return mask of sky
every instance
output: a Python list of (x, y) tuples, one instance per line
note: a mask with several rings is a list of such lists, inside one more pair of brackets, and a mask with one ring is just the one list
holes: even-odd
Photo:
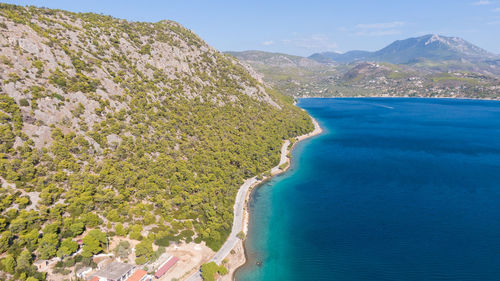
[(329, 51), (342, 52), (353, 50), (378, 50), (397, 40), (429, 34), (436, 34), (461, 37), (470, 42), (493, 53), (500, 54), (500, 0), (402, 0), (394, 1), (388, 0), (366, 1), (355, 0), (343, 1), (290, 0), (286, 1), (260, 0), (245, 1), (193, 0), (119, 0), (44, 0), (0, 0), (7, 3), (63, 9), (75, 12), (95, 12), (129, 20), (154, 22), (166, 19), (173, 20), (192, 30), (211, 45), (221, 51), (261, 50), (307, 56), (317, 52)]

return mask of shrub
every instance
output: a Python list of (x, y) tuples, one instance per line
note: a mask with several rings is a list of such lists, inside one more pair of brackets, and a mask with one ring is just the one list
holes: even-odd
[(211, 262), (209, 263), (203, 264), (201, 268), (202, 273), (202, 277), (204, 281), (215, 281), (215, 274), (217, 273), (221, 275), (224, 275), (228, 273), (228, 272), (227, 268), (222, 265), (218, 266), (215, 262)]
[(27, 99), (23, 98), (19, 100), (19, 102), (20, 106), (21, 106), (25, 107), (30, 105)]

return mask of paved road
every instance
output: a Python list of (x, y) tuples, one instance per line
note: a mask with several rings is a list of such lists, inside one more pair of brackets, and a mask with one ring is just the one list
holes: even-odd
[(184, 280), (187, 281), (203, 281), (201, 274), (201, 272), (199, 269), (198, 271), (194, 273), (186, 279)]
[[(232, 229), (230, 234), (227, 240), (219, 250), (214, 256), (211, 261), (213, 261), (220, 265), (223, 260), (236, 245), (239, 239), (237, 236), (238, 233), (243, 230), (243, 218), (246, 195), (252, 185), (258, 181), (256, 176), (246, 180), (240, 187), (236, 196), (234, 207), (234, 215)], [(286, 140), (283, 144), (281, 150), (281, 154), (280, 163), (276, 166), (271, 169), (271, 173), (274, 174), (280, 170), (279, 167), (287, 161), (287, 151), (290, 141)], [(185, 280), (188, 281), (197, 281), (202, 280), (201, 275), (198, 270)]]
[[(237, 194), (234, 207), (234, 215), (232, 229), (230, 234), (228, 238), (219, 251), (215, 255), (211, 260), (219, 264), (221, 264), (223, 260), (237, 244), (239, 239), (236, 235), (243, 230), (243, 220), (244, 210), (246, 195), (252, 185), (258, 181), (256, 176), (246, 180), (240, 188)], [(281, 150), (281, 156), (280, 163), (276, 166), (271, 169), (271, 173), (273, 174), (279, 171), (279, 167), (287, 161), (287, 149), (291, 141), (287, 140), (283, 144)]]

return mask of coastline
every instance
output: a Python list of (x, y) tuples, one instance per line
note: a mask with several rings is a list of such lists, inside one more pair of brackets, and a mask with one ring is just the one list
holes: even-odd
[(296, 99), (306, 98), (309, 99), (353, 99), (376, 98), (382, 98), (395, 99), (399, 98), (412, 99), (445, 99), (462, 100), (466, 100), (489, 101), (500, 101), (500, 97), (498, 98), (477, 98), (459, 97), (441, 96), (427, 97), (413, 96), (415, 97), (405, 96), (385, 96), (381, 95), (377, 96), (373, 96), (324, 96), (326, 97), (318, 96), (309, 96), (293, 97)]
[[(227, 263), (230, 267), (227, 274), (218, 279), (224, 281), (229, 281), (234, 280), (235, 272), (240, 268), (245, 265), (247, 261), (246, 250), (244, 244), (248, 231), (249, 218), (250, 214), (248, 208), (248, 201), (254, 189), (277, 175), (285, 172), (290, 168), (291, 160), (289, 154), (294, 148), (297, 143), (304, 140), (321, 134), (323, 131), (317, 120), (310, 116), (312, 122), (314, 126), (314, 130), (307, 134), (295, 137), (295, 140), (291, 146), (288, 140), (283, 144), (281, 152), (281, 159), (280, 164), (271, 169), (271, 176), (262, 179), (256, 182), (250, 187), (246, 193), (244, 202), (245, 202), (244, 208), (243, 223), (242, 231), (245, 233), (245, 239), (240, 239), (227, 257)], [(282, 169), (280, 168), (284, 163), (287, 166)]]

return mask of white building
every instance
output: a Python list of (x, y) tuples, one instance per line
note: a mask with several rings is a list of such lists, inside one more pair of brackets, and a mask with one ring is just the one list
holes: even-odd
[(135, 269), (133, 265), (117, 262), (112, 262), (104, 267), (93, 274), (94, 278), (97, 277), (99, 278), (99, 281), (124, 281), (134, 273)]

